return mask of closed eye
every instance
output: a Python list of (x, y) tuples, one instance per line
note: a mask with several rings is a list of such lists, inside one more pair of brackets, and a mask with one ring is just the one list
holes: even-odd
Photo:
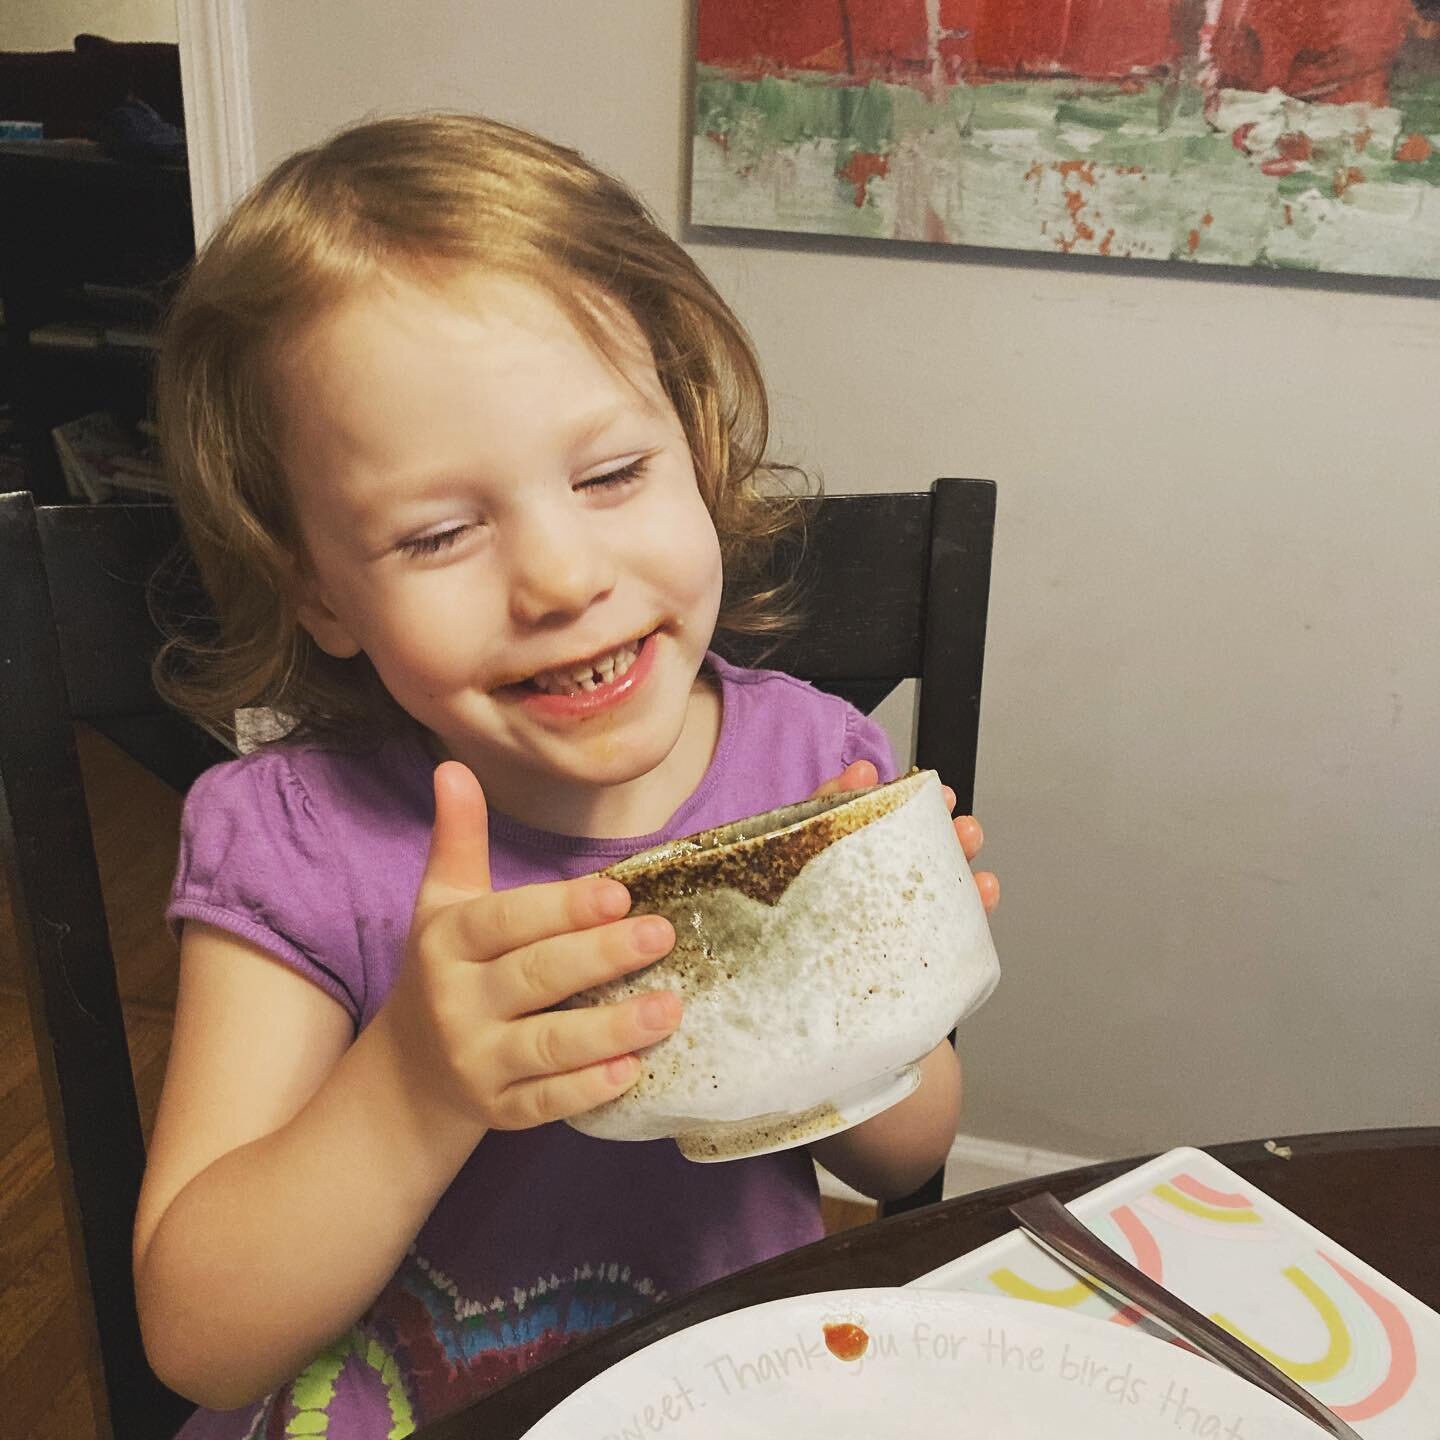
[(650, 455), (643, 455), (614, 470), (594, 476), (580, 482), (575, 486), (576, 490), (619, 490), (642, 477), (652, 458)]
[(466, 523), (398, 543), (396, 549), (404, 554), (416, 556), (426, 556), (439, 553), (453, 545), (474, 527)]

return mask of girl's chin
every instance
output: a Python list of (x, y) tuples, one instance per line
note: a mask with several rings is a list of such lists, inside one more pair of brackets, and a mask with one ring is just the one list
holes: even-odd
[(488, 793), (537, 794), (567, 792), (582, 795), (636, 782), (658, 771), (675, 747), (657, 741), (653, 731), (627, 735), (608, 733), (598, 726), (588, 733), (534, 746), (509, 747), (502, 753), (479, 754), (463, 743), (451, 747), (440, 742), (434, 747), (437, 754), (463, 761), (473, 770)]

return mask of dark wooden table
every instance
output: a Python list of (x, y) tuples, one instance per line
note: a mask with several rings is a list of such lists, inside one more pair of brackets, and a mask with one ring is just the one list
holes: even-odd
[[(1006, 1208), (1019, 1199), (1048, 1189), (1068, 1201), (1150, 1158), (1136, 1157), (988, 1190), (847, 1231), (705, 1287), (580, 1344), (421, 1432), (417, 1440), (515, 1440), (574, 1390), (621, 1359), (679, 1329), (740, 1308), (788, 1296), (834, 1289), (900, 1285), (1016, 1227)], [(1274, 1153), (1260, 1140), (1204, 1147), (1209, 1153), (1424, 1302), (1440, 1310), (1440, 1127), (1275, 1137), (1274, 1144), (1291, 1151), (1288, 1159)]]

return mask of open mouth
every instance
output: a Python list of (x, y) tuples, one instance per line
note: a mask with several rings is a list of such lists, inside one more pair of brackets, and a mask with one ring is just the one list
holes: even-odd
[(541, 672), (522, 682), (522, 687), (551, 696), (572, 697), (590, 693), (621, 680), (634, 666), (649, 635), (622, 644), (614, 649), (573, 665)]

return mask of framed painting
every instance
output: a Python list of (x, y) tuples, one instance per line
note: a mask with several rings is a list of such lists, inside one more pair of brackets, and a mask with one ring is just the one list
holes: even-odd
[(1201, 263), (1440, 279), (1440, 0), (699, 0), (690, 218), (697, 224)]

